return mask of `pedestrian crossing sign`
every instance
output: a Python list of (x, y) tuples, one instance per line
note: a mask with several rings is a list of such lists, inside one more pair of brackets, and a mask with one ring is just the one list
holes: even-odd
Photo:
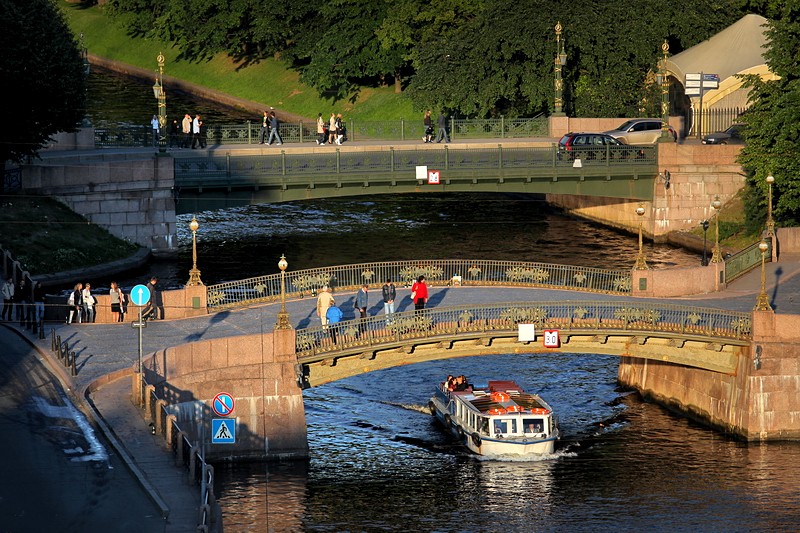
[(211, 444), (230, 444), (235, 443), (235, 422), (231, 419), (212, 419), (212, 435)]

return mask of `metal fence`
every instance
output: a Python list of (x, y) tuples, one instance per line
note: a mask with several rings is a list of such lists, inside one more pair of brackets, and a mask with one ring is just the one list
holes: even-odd
[(686, 112), (686, 120), (688, 135), (699, 137), (714, 132), (723, 131), (733, 124), (741, 121), (741, 116), (748, 108), (735, 106), (737, 107), (714, 108), (701, 110), (689, 109)]
[(608, 301), (543, 301), (496, 304), (475, 306), (470, 305), (405, 312), (344, 321), (335, 325), (319, 326), (297, 330), (296, 350), (300, 364), (318, 360), (317, 355), (373, 345), (401, 345), (415, 339), (435, 338), (440, 336), (452, 338), (462, 334), (472, 334), (484, 332), (516, 331), (519, 323), (536, 323), (537, 329), (556, 328), (564, 335), (574, 331), (622, 330), (697, 337), (709, 340), (722, 338), (746, 341), (752, 337), (750, 313), (652, 302)]
[[(762, 253), (759, 247), (760, 241), (759, 241), (725, 259), (725, 282), (729, 283), (752, 270), (760, 265), (762, 258)], [(772, 258), (772, 239), (765, 239), (769, 249), (764, 253), (766, 262), (771, 262)]]
[[(554, 288), (623, 295), (630, 294), (632, 279), (630, 270), (616, 270), (542, 263), (506, 261), (470, 260), (429, 260), (370, 263), (336, 266), (287, 272), (285, 276), (286, 296), (292, 298), (315, 294), (321, 287), (328, 285), (333, 290), (354, 290), (366, 283), (372, 287), (380, 288), (387, 278), (400, 285), (409, 287), (419, 276), (424, 275), (428, 286), (468, 285), (479, 286), (489, 286), (493, 285)], [(212, 310), (276, 301), (281, 296), (281, 274), (273, 274), (207, 286), (208, 308)]]

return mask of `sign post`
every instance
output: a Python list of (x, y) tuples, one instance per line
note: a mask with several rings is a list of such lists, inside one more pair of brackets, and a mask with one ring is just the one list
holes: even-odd
[(130, 293), (131, 300), (138, 308), (138, 321), (132, 323), (132, 327), (138, 328), (138, 365), (140, 397), (139, 398), (140, 406), (144, 403), (142, 383), (143, 375), (143, 367), (142, 363), (143, 351), (143, 329), (146, 325), (142, 318), (142, 307), (148, 303), (150, 299), (150, 289), (145, 285), (138, 284), (134, 287)]
[(706, 91), (719, 88), (719, 74), (706, 74), (701, 72), (699, 73), (687, 73), (685, 76), (685, 92), (686, 96), (699, 96), (699, 101), (697, 127), (697, 138), (702, 139), (702, 110), (703, 96)]

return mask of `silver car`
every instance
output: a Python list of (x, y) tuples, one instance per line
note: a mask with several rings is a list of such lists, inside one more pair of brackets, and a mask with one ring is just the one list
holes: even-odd
[[(628, 120), (615, 129), (604, 132), (625, 144), (651, 144), (656, 143), (661, 136), (663, 121), (659, 119), (647, 118), (642, 119), (634, 119)], [(673, 141), (677, 139), (676, 131), (670, 126), (666, 125)]]

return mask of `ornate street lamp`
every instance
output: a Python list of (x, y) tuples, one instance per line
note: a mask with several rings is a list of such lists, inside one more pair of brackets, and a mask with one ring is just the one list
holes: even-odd
[(635, 212), (639, 217), (639, 245), (638, 254), (634, 268), (634, 269), (639, 270), (645, 270), (649, 269), (648, 264), (647, 266), (645, 255), (643, 249), (643, 241), (642, 232), (643, 216), (645, 213), (645, 209), (643, 204), (639, 204)]
[(767, 228), (767, 235), (771, 237), (775, 236), (775, 226), (774, 221), (772, 215), (772, 186), (775, 179), (771, 173), (766, 177), (766, 181), (768, 185), (768, 205)]
[(661, 46), (664, 58), (660, 61), (659, 78), (661, 90), (661, 104), (662, 126), (661, 135), (657, 142), (673, 142), (674, 140), (669, 129), (669, 86), (667, 72), (667, 60), (669, 45), (666, 38)]
[(709, 220), (703, 220), (701, 224), (704, 232), (703, 250), (703, 254), (701, 264), (703, 266), (708, 266), (707, 247), (707, 231), (709, 227)]
[(554, 116), (563, 116), (563, 84), (562, 69), (566, 62), (566, 54), (564, 48), (564, 44), (561, 38), (562, 26), (559, 21), (555, 27), (556, 41), (557, 47), (555, 59), (555, 80)]
[(281, 307), (278, 316), (278, 321), (276, 325), (276, 329), (291, 329), (291, 326), (289, 322), (289, 317), (285, 307), (285, 271), (289, 265), (283, 253), (278, 263), (278, 266), (281, 271)]
[(769, 246), (763, 239), (759, 244), (759, 249), (761, 252), (761, 289), (755, 305), (754, 310), (759, 311), (771, 311), (773, 310), (770, 304), (765, 285), (765, 257)]
[(196, 235), (199, 225), (194, 216), (189, 225), (192, 232), (193, 260), (193, 266), (190, 272), (190, 277), (187, 283), (187, 286), (191, 286), (204, 285), (200, 278), (200, 271), (197, 267)]
[(160, 128), (159, 151), (164, 152), (166, 151), (165, 142), (166, 137), (165, 137), (167, 117), (166, 110), (166, 96), (163, 84), (163, 74), (165, 59), (162, 53), (158, 53), (157, 60), (159, 68), (159, 74), (155, 81), (153, 88), (154, 95), (158, 103), (158, 119)]
[(718, 263), (722, 262), (722, 258), (720, 250), (719, 239), (719, 211), (721, 208), (722, 203), (721, 202), (718, 195), (716, 195), (714, 200), (711, 205), (715, 212), (715, 244), (712, 250), (712, 254), (711, 263)]

